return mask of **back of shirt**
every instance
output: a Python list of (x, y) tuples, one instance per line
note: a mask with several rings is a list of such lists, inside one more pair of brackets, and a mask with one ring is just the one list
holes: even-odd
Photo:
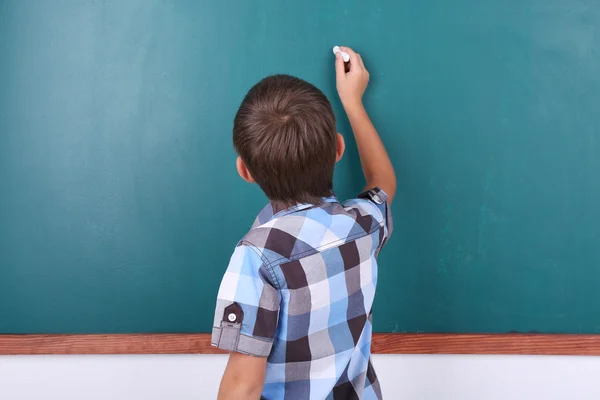
[(263, 399), (381, 399), (379, 384), (370, 361), (372, 326), (371, 314), (377, 280), (377, 255), (392, 232), (392, 221), (385, 191), (373, 189), (342, 205), (333, 197), (324, 199), (320, 205), (301, 204), (273, 215), (271, 206), (267, 206), (259, 215), (253, 227), (237, 246), (226, 271), (219, 291), (213, 327), (212, 344), (223, 349), (268, 358)]

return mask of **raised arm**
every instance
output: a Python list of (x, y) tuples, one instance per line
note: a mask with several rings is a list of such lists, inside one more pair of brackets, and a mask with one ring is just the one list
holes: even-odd
[(362, 58), (350, 48), (346, 47), (339, 48), (350, 55), (349, 68), (347, 72), (340, 53), (336, 53), (336, 82), (339, 95), (352, 127), (360, 157), (362, 167), (368, 189), (378, 187), (386, 192), (388, 196), (388, 200), (390, 204), (396, 192), (396, 179), (393, 167), (383, 144), (363, 105), (362, 98), (369, 81), (369, 74), (363, 63)]

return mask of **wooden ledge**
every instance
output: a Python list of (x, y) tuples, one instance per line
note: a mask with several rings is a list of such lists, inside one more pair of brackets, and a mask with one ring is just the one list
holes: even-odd
[[(373, 339), (372, 352), (378, 354), (525, 354), (548, 355), (600, 355), (600, 335), (530, 334), (467, 334), (375, 333)], [(82, 354), (223, 354), (223, 352), (210, 346), (210, 334), (103, 334), (47, 335), (35, 334), (31, 335), (0, 335), (0, 355)]]

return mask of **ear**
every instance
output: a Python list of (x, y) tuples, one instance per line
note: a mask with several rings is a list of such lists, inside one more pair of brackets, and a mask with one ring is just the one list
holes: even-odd
[(345, 142), (343, 136), (339, 133), (337, 133), (336, 142), (336, 164), (341, 159), (344, 153), (345, 149)]
[(252, 183), (256, 182), (255, 181), (247, 167), (242, 159), (238, 156), (236, 160), (236, 167), (237, 171), (241, 178), (247, 182)]

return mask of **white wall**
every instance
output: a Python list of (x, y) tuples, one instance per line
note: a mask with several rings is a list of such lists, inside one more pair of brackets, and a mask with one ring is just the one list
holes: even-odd
[[(119, 400), (152, 399), (202, 400), (215, 398), (219, 380), (226, 363), (226, 356), (216, 355), (152, 355), (124, 356), (0, 356), (0, 400), (40, 399), (73, 400)], [(385, 399), (484, 399), (488, 400), (505, 399), (600, 399), (600, 358), (586, 357), (496, 356), (432, 356), (374, 355), (374, 362), (381, 381)]]

